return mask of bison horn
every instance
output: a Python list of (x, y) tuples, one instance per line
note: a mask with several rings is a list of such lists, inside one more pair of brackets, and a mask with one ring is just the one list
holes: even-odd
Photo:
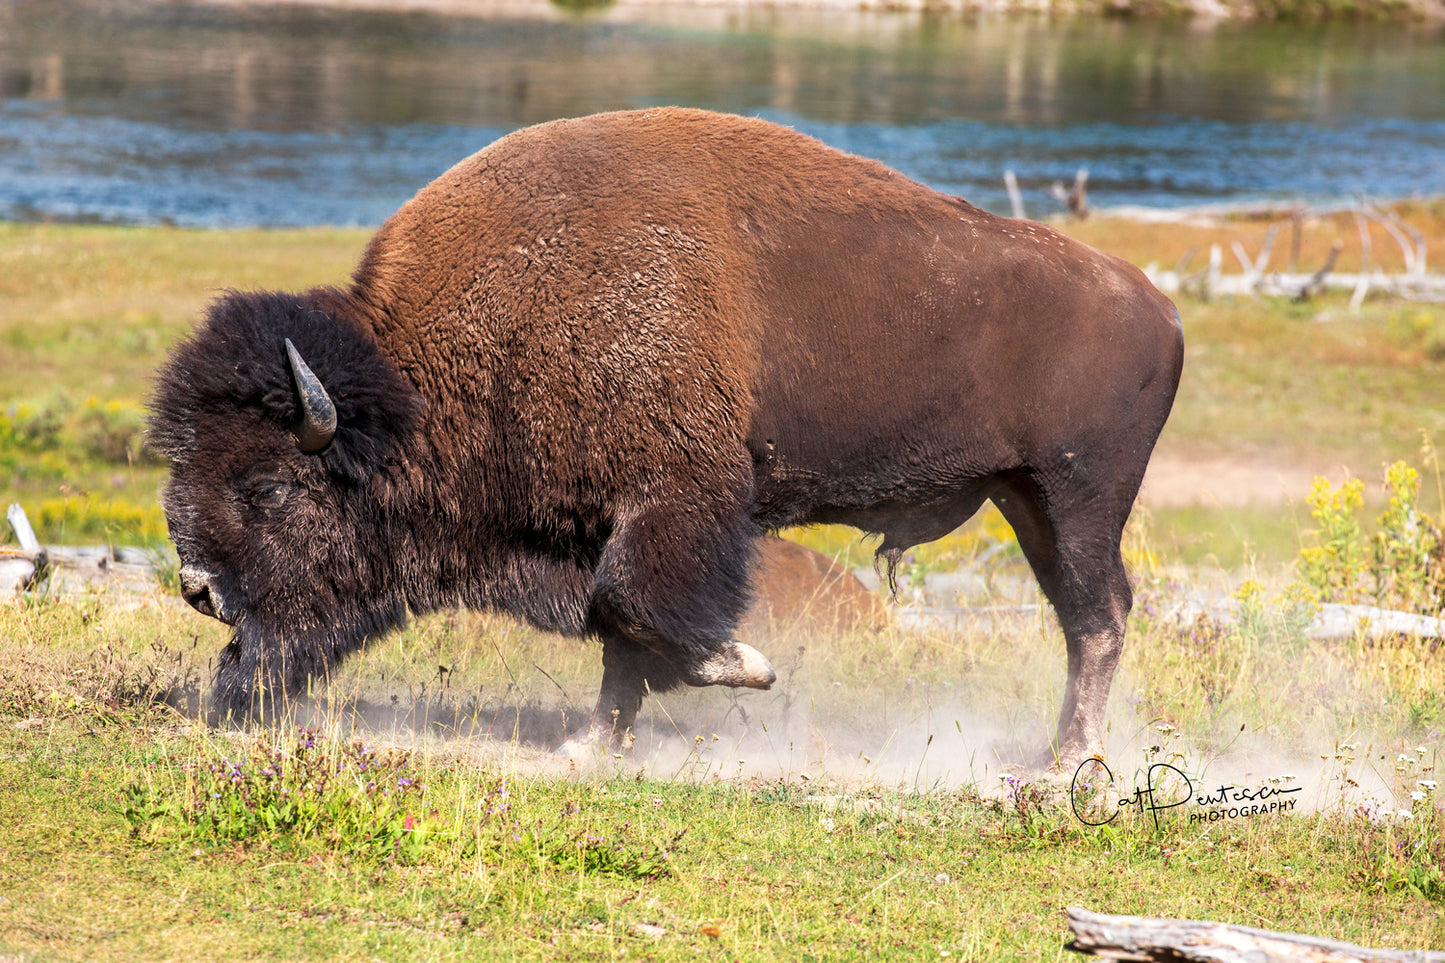
[(333, 438), (337, 425), (337, 416), (335, 406), (320, 382), (302, 358), (289, 339), (284, 340), (292, 375), (299, 396), (302, 413), (293, 429), (300, 450), (309, 453), (317, 452), (325, 448)]

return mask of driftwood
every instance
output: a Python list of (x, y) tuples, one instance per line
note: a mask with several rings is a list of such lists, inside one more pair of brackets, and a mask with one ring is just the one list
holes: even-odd
[(1016, 176), (1011, 169), (1006, 169), (1004, 173), (1005, 186), (1009, 198), (1012, 217), (1018, 219), (1026, 218), (1026, 213)]
[[(1288, 218), (1270, 226), (1258, 255), (1252, 258), (1241, 243), (1233, 240), (1230, 245), (1243, 273), (1223, 274), (1220, 246), (1211, 245), (1209, 266), (1193, 273), (1185, 273), (1197, 250), (1192, 247), (1171, 272), (1150, 264), (1144, 272), (1159, 289), (1170, 294), (1185, 292), (1206, 300), (1218, 295), (1271, 295), (1305, 300), (1326, 289), (1352, 291), (1350, 308), (1357, 311), (1368, 294), (1375, 292), (1413, 301), (1445, 302), (1445, 275), (1427, 273), (1427, 254), (1424, 234), (1393, 212), (1380, 210), (1361, 197), (1348, 208), (1299, 209), (1289, 213)], [(1348, 274), (1334, 271), (1343, 247), (1337, 240), (1324, 264), (1312, 272), (1299, 271), (1303, 226), (1308, 218), (1347, 210), (1353, 212), (1361, 247), (1360, 270)], [(1387, 274), (1376, 266), (1369, 224), (1379, 224), (1399, 246), (1404, 262), (1404, 272)], [(1266, 271), (1279, 229), (1287, 222), (1291, 231), (1289, 262), (1287, 270), (1273, 273)], [(1201, 215), (1182, 212), (1161, 218), (1146, 209), (1130, 214), (1158, 223), (1194, 223)]]
[[(1143, 271), (1152, 283), (1166, 294), (1187, 293), (1206, 301), (1218, 296), (1274, 296), (1305, 300), (1324, 290), (1350, 290), (1350, 309), (1356, 312), (1370, 293), (1376, 292), (1405, 300), (1445, 303), (1445, 274), (1429, 275), (1424, 234), (1393, 211), (1380, 210), (1361, 194), (1349, 205), (1324, 206), (1281, 211), (1282, 219), (1268, 228), (1259, 254), (1252, 258), (1237, 239), (1230, 246), (1242, 269), (1242, 274), (1223, 274), (1223, 253), (1219, 245), (1211, 245), (1209, 265), (1193, 273), (1185, 273), (1198, 249), (1190, 248), (1171, 272), (1151, 263)], [(1336, 240), (1324, 264), (1312, 272), (1299, 272), (1303, 230), (1308, 218), (1353, 211), (1361, 246), (1360, 270), (1349, 274), (1334, 271), (1344, 245)], [(1404, 261), (1404, 272), (1390, 275), (1372, 267), (1375, 261), (1369, 224), (1379, 224), (1399, 245)], [(1233, 210), (1160, 212), (1151, 208), (1115, 208), (1119, 215), (1153, 223), (1199, 223), (1202, 216), (1209, 223)], [(1086, 188), (1088, 169), (1079, 168), (1071, 189), (1058, 181), (1052, 185), (1051, 194), (1077, 218), (1089, 216)], [(1286, 221), (1290, 228), (1290, 253), (1286, 271), (1269, 273), (1267, 268), (1279, 229)], [(1027, 217), (1015, 171), (1006, 169), (1003, 176), (1013, 218)]]
[(1332, 245), (1328, 256), (1324, 265), (1309, 278), (1294, 295), (1297, 300), (1306, 300), (1323, 287), (1327, 278), (1333, 270), (1343, 247), (1342, 242), (1335, 241)]
[(7, 519), (15, 532), (24, 552), (34, 555), (43, 551), (30, 523), (22, 507), (18, 504), (10, 504), (7, 510)]
[(1307, 274), (1294, 273), (1222, 274), (1212, 258), (1210, 268), (1193, 274), (1183, 274), (1176, 270), (1159, 270), (1155, 264), (1145, 268), (1145, 275), (1163, 292), (1172, 294), (1181, 292), (1198, 294), (1206, 298), (1218, 295), (1267, 295), (1306, 299), (1324, 289), (1356, 291), (1366, 282), (1369, 290), (1411, 300), (1445, 302), (1445, 275), (1387, 274), (1377, 271), (1367, 275), (1333, 272), (1333, 258), (1318, 270)]
[(7, 518), (21, 545), (21, 552), (6, 551), (0, 552), (0, 589), (14, 586), (27, 591), (45, 582), (51, 571), (49, 554), (40, 544), (22, 507), (17, 504), (10, 504), (7, 510)]
[[(1420, 639), (1445, 639), (1445, 618), (1366, 605), (1322, 603), (1303, 632), (1308, 639), (1323, 641), (1338, 641), (1360, 638), (1379, 639), (1401, 637)], [(1238, 625), (1239, 605), (1235, 599), (1204, 593), (1191, 593), (1183, 597), (1169, 600), (1163, 611), (1164, 617), (1178, 629), (1186, 632), (1202, 618), (1225, 626)]]
[(83, 547), (41, 546), (21, 505), (10, 504), (6, 516), (20, 543), (20, 550), (0, 546), (0, 601), (13, 597), (15, 593), (50, 593), (87, 592), (99, 586), (116, 586), (135, 592), (148, 594), (155, 586), (157, 556), (146, 549), (103, 546)]
[(1067, 910), (1074, 939), (1065, 948), (1110, 959), (1167, 963), (1363, 963), (1445, 963), (1445, 953), (1416, 950), (1394, 950), (1372, 949), (1337, 941), (1301, 935), (1212, 922), (1097, 914), (1077, 906)]
[(1086, 168), (1080, 168), (1076, 173), (1074, 182), (1071, 188), (1067, 188), (1059, 181), (1054, 182), (1051, 188), (1051, 195), (1073, 215), (1081, 220), (1089, 215), (1086, 187), (1088, 172)]

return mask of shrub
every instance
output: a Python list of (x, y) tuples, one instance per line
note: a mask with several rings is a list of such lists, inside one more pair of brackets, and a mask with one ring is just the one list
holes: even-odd
[(91, 458), (122, 465), (138, 462), (158, 463), (159, 458), (145, 446), (145, 414), (142, 408), (133, 402), (114, 400), (103, 402), (91, 397), (80, 407), (75, 419), (74, 435), (80, 449)]
[(0, 411), (0, 452), (40, 452), (58, 446), (64, 413), (64, 406), (39, 406), (34, 404), (22, 403)]
[(106, 498), (92, 494), (43, 499), (31, 520), (38, 532), (55, 533), (62, 540), (70, 542), (98, 538), (112, 543), (120, 541), (144, 544), (162, 544), (167, 536), (166, 524), (160, 504), (151, 502), (140, 504), (121, 498)]
[(1377, 517), (1374, 531), (1366, 536), (1360, 517), (1364, 501), (1364, 484), (1352, 478), (1335, 490), (1326, 479), (1316, 478), (1307, 500), (1319, 528), (1314, 533), (1316, 544), (1301, 548), (1298, 568), (1303, 581), (1324, 601), (1374, 604), (1383, 607), (1433, 615), (1440, 613), (1445, 600), (1445, 539), (1437, 522), (1419, 509), (1420, 473), (1400, 460), (1385, 468), (1383, 485), (1388, 499), (1385, 510)]

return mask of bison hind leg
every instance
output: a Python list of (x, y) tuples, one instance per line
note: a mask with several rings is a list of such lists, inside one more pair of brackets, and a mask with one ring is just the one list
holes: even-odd
[(1132, 605), (1132, 593), (1121, 554), (1122, 533), (1138, 486), (1137, 479), (1125, 479), (1086, 490), (1083, 486), (1060, 492), (1020, 481), (993, 499), (1014, 530), (1028, 563), (1058, 618), (1067, 646), (1068, 673), (1055, 738), (1040, 760), (1043, 766), (1068, 770), (1103, 748), (1104, 715), (1110, 690), (1123, 647), (1126, 621)]

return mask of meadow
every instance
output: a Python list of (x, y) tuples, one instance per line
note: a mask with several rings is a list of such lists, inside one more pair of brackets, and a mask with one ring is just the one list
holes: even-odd
[[(1366, 634), (1321, 641), (1307, 633), (1319, 602), (1361, 602), (1439, 613), (1440, 471), (1425, 438), (1444, 439), (1445, 308), (1371, 299), (1356, 313), (1334, 294), (1308, 300), (1177, 298), (1189, 343), (1185, 382), (1157, 458), (1168, 471), (1150, 482), (1127, 543), (1138, 594), (1107, 735), (1114, 786), (1084, 790), (1022, 765), (1050, 732), (1063, 676), (1063, 643), (1049, 617), (1023, 605), (918, 622), (899, 610), (886, 623), (834, 633), (788, 619), (748, 630), (780, 670), (770, 693), (690, 692), (649, 700), (632, 752), (569, 763), (548, 751), (588, 710), (598, 675), (596, 645), (548, 636), (496, 617), (458, 612), (430, 616), (378, 644), (268, 726), (240, 731), (203, 724), (206, 680), (225, 634), (166, 589), (39, 592), (0, 603), (0, 959), (338, 959), (1065, 959), (1064, 908), (1221, 920), (1396, 948), (1445, 948), (1445, 817), (1435, 787), (1445, 734), (1445, 659), (1432, 642)], [(211, 295), (225, 287), (290, 289), (343, 281), (367, 237), (362, 231), (196, 232), (169, 229), (0, 224), (0, 482), (5, 500), (24, 503), (45, 542), (166, 546), (155, 494), (165, 475), (141, 436), (147, 377)], [(971, 572), (998, 603), (1030, 602), (1025, 572), (997, 518), (987, 514), (962, 532), (913, 554), (904, 570), (905, 595), (935, 572)], [(1267, 223), (1245, 216), (1206, 226), (1150, 225), (1097, 217), (1064, 228), (1133, 262), (1172, 265), (1211, 242), (1257, 249)], [(1127, 801), (1164, 774), (1153, 765), (1170, 763), (1194, 789), (1195, 802), (1154, 813)], [(1228, 786), (1293, 806), (1214, 819), (1197, 797)], [(1309, 224), (1299, 258), (1310, 267), (1357, 230), (1347, 214)], [(864, 566), (872, 549), (830, 528), (789, 535)], [(1445, 203), (1396, 208), (1438, 246), (1445, 237)], [(1227, 600), (1230, 617), (1180, 611), (1180, 599), (1206, 588)], [(1329, 477), (1329, 482), (1276, 492), (1270, 478)], [(1375, 241), (1374, 263), (1397, 271), (1389, 239)]]

